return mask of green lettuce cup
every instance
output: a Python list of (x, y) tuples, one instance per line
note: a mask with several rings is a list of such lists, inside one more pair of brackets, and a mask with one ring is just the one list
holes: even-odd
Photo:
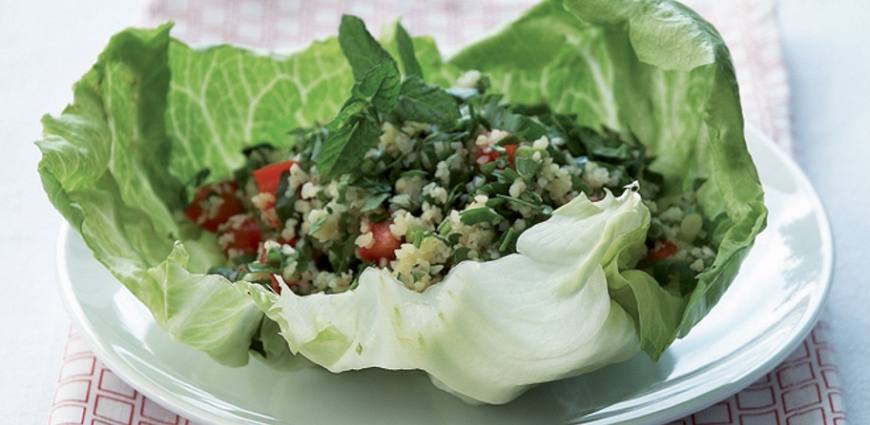
[[(335, 37), (289, 55), (261, 54), (230, 46), (195, 49), (169, 36), (171, 24), (148, 30), (131, 29), (115, 35), (92, 69), (74, 87), (74, 101), (59, 117), (44, 116), (44, 138), (36, 143), (44, 155), (38, 167), (47, 195), (100, 261), (151, 311), (157, 324), (173, 339), (201, 350), (223, 365), (243, 366), (253, 354), (279, 369), (312, 362), (335, 372), (372, 367), (426, 370), (436, 385), (472, 402), (506, 403), (537, 383), (580, 374), (643, 352), (656, 360), (677, 337), (683, 337), (711, 310), (738, 273), (740, 264), (767, 221), (762, 189), (745, 144), (738, 90), (727, 47), (711, 26), (685, 7), (670, 1), (544, 1), (494, 35), (466, 47), (445, 61), (430, 38), (413, 39), (417, 60), (428, 83), (447, 86), (468, 69), (489, 75), (493, 90), (512, 103), (547, 103), (557, 112), (575, 114), (580, 125), (634, 134), (654, 159), (649, 168), (664, 176), (663, 191), (674, 194), (699, 186), (699, 202), (718, 248), (715, 263), (682, 292), (667, 291), (652, 275), (626, 266), (636, 260), (630, 248), (644, 240), (651, 218), (638, 193), (632, 190), (594, 203), (581, 196), (554, 212), (553, 217), (520, 235), (516, 254), (486, 263), (465, 262), (454, 268), (445, 280), (421, 293), (410, 291), (378, 268), (364, 270), (354, 291), (298, 297), (288, 290), (279, 295), (260, 286), (205, 273), (225, 260), (214, 234), (202, 231), (185, 217), (182, 188), (206, 167), (216, 179), (244, 165), (243, 148), (266, 142), (282, 148), (294, 142), (291, 131), (331, 120), (342, 106), (355, 79)], [(398, 47), (390, 27), (380, 41), (395, 57)]]

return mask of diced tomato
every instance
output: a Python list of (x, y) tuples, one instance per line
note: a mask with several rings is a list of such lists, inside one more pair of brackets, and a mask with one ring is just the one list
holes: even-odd
[(292, 160), (273, 164), (271, 164), (253, 171), (253, 175), (257, 183), (259, 191), (262, 193), (269, 193), (277, 197), (277, 192), (280, 181), (280, 178), (283, 172), (288, 170), (298, 161)]
[(361, 259), (365, 261), (378, 262), (382, 259), (389, 261), (395, 260), (396, 256), (395, 251), (401, 247), (402, 241), (396, 238), (389, 229), (391, 221), (382, 221), (384, 222), (373, 223), (370, 225), (374, 241), (371, 248), (359, 247), (358, 254)]
[(258, 220), (251, 214), (239, 214), (233, 216), (219, 228), (219, 242), (223, 250), (228, 258), (239, 255), (250, 254), (256, 254), (262, 239), (260, 224)]
[(649, 253), (647, 257), (648, 260), (662, 260), (670, 257), (675, 254), (678, 250), (678, 246), (672, 241), (668, 240), (663, 242), (657, 240)]
[[(271, 274), (271, 281), (270, 286), (274, 292), (280, 295), (282, 292), (282, 288), (279, 282), (276, 274)], [(285, 281), (285, 285), (289, 287), (294, 291), (300, 287), (300, 281), (296, 280), (292, 281)]]
[(192, 201), (185, 211), (185, 215), (200, 226), (211, 232), (217, 231), (218, 227), (234, 215), (242, 213), (244, 209), (241, 202), (236, 195), (238, 187), (234, 181), (225, 181), (220, 183), (208, 184), (198, 188)]
[(517, 149), (520, 146), (517, 144), (513, 144), (509, 145), (505, 145), (504, 148), (505, 149), (508, 156), (510, 166), (513, 167), (515, 166), (515, 153)]
[(271, 274), (271, 287), (275, 293), (279, 294), (280, 295), (282, 291), (282, 289), (275, 274)]
[(293, 238), (289, 240), (287, 240), (283, 238), (280, 238), (276, 241), (282, 244), (287, 244), (295, 248), (299, 240), (298, 236)]
[[(498, 160), (500, 156), (499, 152), (491, 147), (484, 147), (477, 150), (475, 154), (475, 164), (479, 167), (484, 164)], [(509, 167), (515, 167), (515, 153), (519, 145), (513, 144), (502, 146), (505, 150), (508, 156)]]
[(495, 150), (490, 147), (482, 147), (476, 151), (475, 156), (475, 164), (479, 167), (484, 164), (495, 161), (499, 158), (499, 153)]

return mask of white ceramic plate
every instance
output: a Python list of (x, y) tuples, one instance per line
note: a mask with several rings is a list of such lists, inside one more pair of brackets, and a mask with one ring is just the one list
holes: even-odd
[(770, 212), (769, 226), (760, 236), (731, 288), (705, 319), (685, 339), (676, 341), (657, 364), (642, 355), (584, 376), (542, 385), (504, 406), (470, 406), (434, 388), (424, 373), (369, 370), (334, 375), (317, 367), (291, 372), (277, 372), (254, 360), (246, 367), (233, 369), (218, 365), (204, 354), (169, 339), (155, 324), (149, 312), (94, 259), (78, 234), (67, 227), (61, 233), (58, 254), (62, 294), (73, 321), (96, 355), (119, 376), (156, 402), (196, 422), (218, 424), (380, 424), (387, 423), (426, 424), (470, 423), (481, 424), (581, 423), (588, 424), (655, 424), (677, 419), (734, 394), (776, 366), (804, 339), (814, 325), (828, 295), (832, 263), (832, 244), (828, 221), (814, 190), (796, 165), (758, 131), (748, 130), (747, 139), (763, 183)]

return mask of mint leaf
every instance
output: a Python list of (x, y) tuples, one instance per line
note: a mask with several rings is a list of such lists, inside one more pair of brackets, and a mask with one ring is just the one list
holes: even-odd
[(343, 15), (339, 29), (339, 43), (342, 50), (352, 68), (355, 81), (362, 81), (369, 70), (383, 63), (391, 62), (395, 67), (395, 62), (392, 57), (371, 35), (360, 18), (350, 15)]
[(352, 69), (356, 84), (353, 89), (352, 96), (357, 98), (371, 101), (379, 112), (386, 114), (392, 112), (396, 106), (400, 88), (399, 83), (401, 79), (397, 64), (390, 54), (375, 40), (367, 30), (362, 20), (357, 17), (349, 15), (343, 15), (339, 29), (339, 44)]
[(339, 113), (335, 120), (325, 126), (329, 132), (316, 159), (318, 171), (323, 179), (328, 181), (340, 175), (352, 172), (358, 168), (366, 151), (374, 144), (382, 132), (377, 113), (371, 103), (357, 100), (350, 100)]
[(399, 57), (402, 63), (406, 77), (415, 76), (423, 78), (423, 71), (415, 56), (414, 48), (412, 40), (410, 36), (402, 25), (397, 23), (396, 28), (396, 40), (398, 47)]
[(383, 194), (376, 195), (368, 198), (363, 206), (360, 210), (362, 213), (375, 210), (388, 198), (390, 197), (391, 193), (381, 193)]
[(548, 134), (548, 130), (542, 125), (527, 116), (513, 113), (498, 103), (502, 96), (488, 96), (480, 116), (489, 124), (489, 129), (498, 129), (522, 135), (528, 140), (535, 140)]
[(541, 165), (541, 163), (532, 158), (528, 157), (515, 157), (515, 165), (517, 170), (527, 183), (531, 182), (533, 180)]
[(352, 90), (352, 98), (369, 101), (371, 101), (379, 112), (386, 114), (392, 112), (397, 106), (399, 93), (401, 88), (400, 83), (400, 75), (394, 63), (390, 62), (385, 62), (376, 65), (372, 68), (363, 76), (362, 80), (357, 81)]
[(402, 84), (397, 106), (396, 113), (404, 119), (413, 121), (435, 123), (445, 123), (459, 119), (461, 115), (457, 104), (453, 97), (440, 87), (426, 84), (419, 76), (408, 76)]

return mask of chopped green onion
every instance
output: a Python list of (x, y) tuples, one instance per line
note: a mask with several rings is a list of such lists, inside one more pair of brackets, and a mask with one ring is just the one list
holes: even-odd
[(492, 208), (488, 207), (480, 207), (461, 212), (460, 215), (461, 222), (467, 225), (472, 225), (482, 223), (491, 223), (496, 224), (505, 218)]

